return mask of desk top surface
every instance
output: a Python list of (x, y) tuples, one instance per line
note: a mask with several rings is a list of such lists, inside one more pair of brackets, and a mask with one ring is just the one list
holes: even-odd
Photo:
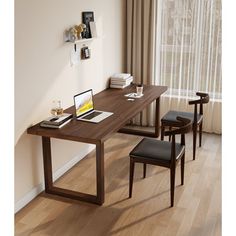
[[(98, 142), (107, 140), (113, 133), (118, 131), (121, 128), (132, 118), (137, 114), (142, 111), (145, 107), (163, 94), (167, 90), (167, 86), (144, 86), (144, 96), (140, 98), (137, 98), (133, 101), (127, 101), (127, 97), (124, 96), (125, 94), (135, 92), (135, 85), (132, 85), (124, 89), (107, 89), (95, 95), (94, 96), (94, 106), (96, 110), (99, 110), (113, 112), (114, 114), (97, 124), (83, 121), (79, 121), (74, 118), (68, 124), (63, 127), (59, 129), (55, 129), (45, 128), (40, 127), (39, 123), (27, 129), (27, 133), (42, 136), (70, 140), (96, 144)], [(74, 106), (72, 106), (64, 111), (68, 113), (75, 114), (75, 110)]]

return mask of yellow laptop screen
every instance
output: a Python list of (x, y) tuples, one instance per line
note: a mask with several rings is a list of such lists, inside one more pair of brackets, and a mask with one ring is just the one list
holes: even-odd
[(81, 94), (76, 95), (74, 98), (75, 101), (76, 115), (78, 117), (92, 110), (93, 110), (93, 104), (92, 93), (92, 89)]

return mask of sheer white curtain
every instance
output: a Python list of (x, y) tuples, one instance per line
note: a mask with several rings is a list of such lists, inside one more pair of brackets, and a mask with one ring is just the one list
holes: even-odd
[(209, 92), (211, 100), (209, 104), (205, 106), (203, 130), (210, 132), (221, 133), (221, 40), (221, 0), (158, 0), (157, 10), (156, 33), (156, 71), (155, 84), (160, 85), (167, 85), (169, 89), (166, 94), (162, 99), (161, 108), (161, 115), (171, 109), (187, 111), (192, 111), (193, 107), (188, 105), (188, 101), (194, 97), (196, 91)]

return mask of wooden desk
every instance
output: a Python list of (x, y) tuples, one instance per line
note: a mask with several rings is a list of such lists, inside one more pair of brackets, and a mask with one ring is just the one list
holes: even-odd
[[(94, 203), (101, 205), (104, 203), (105, 192), (104, 191), (104, 142), (115, 132), (121, 132), (146, 136), (157, 137), (159, 136), (159, 97), (167, 90), (167, 86), (144, 86), (144, 96), (132, 102), (127, 100), (127, 99), (124, 95), (128, 93), (135, 92), (135, 86), (133, 85), (122, 90), (116, 89), (107, 89), (99, 93), (94, 96), (94, 103), (95, 109), (113, 112), (114, 114), (97, 124), (80, 121), (74, 119), (65, 126), (60, 129), (56, 129), (42, 128), (37, 124), (27, 129), (27, 133), (30, 134), (42, 136), (43, 157), (45, 185), (45, 192), (51, 194), (57, 195), (73, 199)], [(52, 138), (62, 139), (94, 144), (96, 145), (96, 187), (97, 195), (93, 195), (56, 187), (53, 186), (52, 171), (51, 143), (50, 140)], [(127, 122), (155, 100), (156, 100), (156, 108), (155, 131), (154, 133), (130, 130), (122, 128)], [(73, 106), (65, 110), (65, 112), (73, 114), (76, 112)]]

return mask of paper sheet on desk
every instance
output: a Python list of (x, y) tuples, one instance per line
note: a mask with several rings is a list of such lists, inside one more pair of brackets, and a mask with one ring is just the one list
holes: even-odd
[(138, 93), (131, 93), (124, 95), (125, 97), (134, 98), (140, 98), (144, 95), (143, 94), (139, 95), (136, 94)]

